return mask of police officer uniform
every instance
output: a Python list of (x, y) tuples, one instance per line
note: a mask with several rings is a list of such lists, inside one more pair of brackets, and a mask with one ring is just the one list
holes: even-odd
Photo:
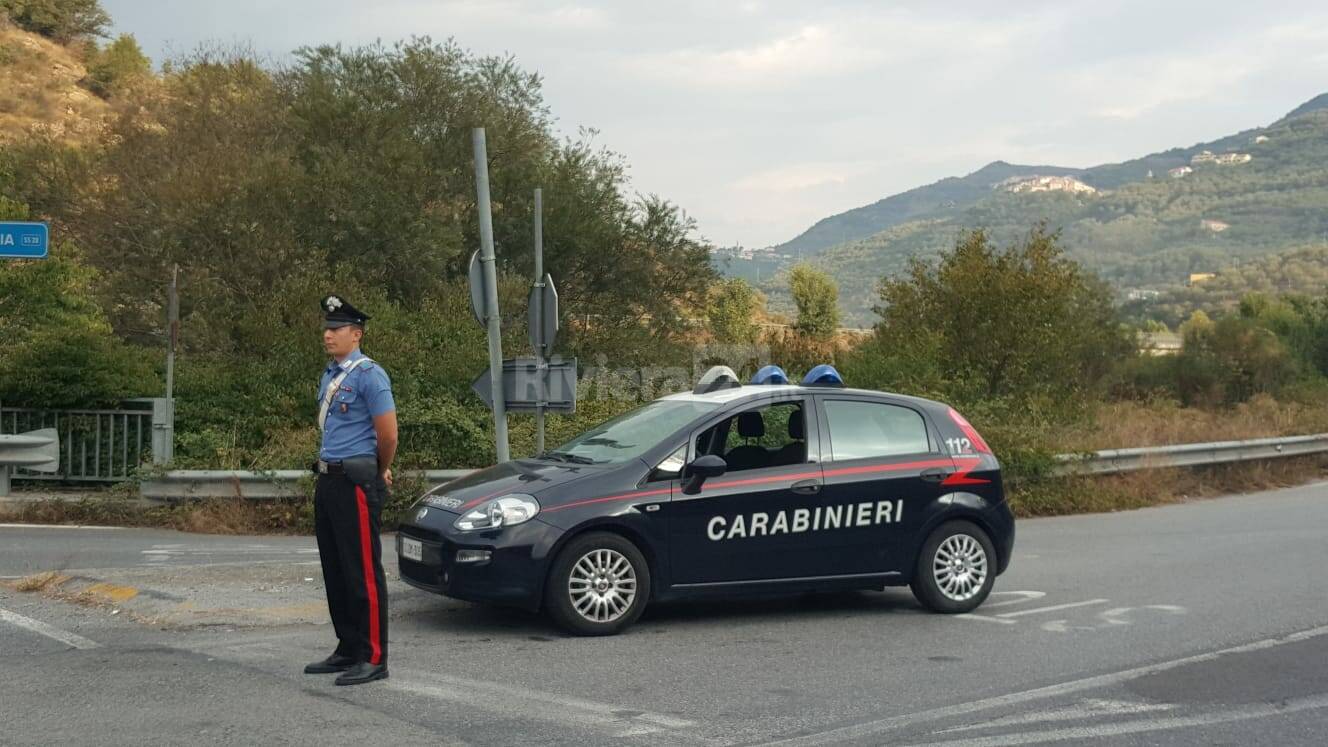
[[(383, 368), (356, 349), (340, 361), (331, 361), (322, 376), (319, 393), (320, 454), (313, 468), (317, 475), (314, 501), (316, 534), (331, 619), (339, 642), (333, 655), (305, 667), (307, 674), (342, 672), (335, 684), (346, 685), (386, 678), (388, 603), (381, 557), (380, 515), (388, 493), (377, 463), (377, 438), (372, 418), (395, 411), (390, 380)], [(338, 296), (328, 296), (320, 302), (325, 313), (325, 328), (365, 324), (369, 317)]]

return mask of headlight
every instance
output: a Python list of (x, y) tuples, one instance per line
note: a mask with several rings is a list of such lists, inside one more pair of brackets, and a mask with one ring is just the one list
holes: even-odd
[(491, 529), (523, 523), (534, 517), (540, 510), (539, 504), (533, 496), (514, 493), (494, 499), (466, 513), (456, 520), (454, 526), (463, 531)]

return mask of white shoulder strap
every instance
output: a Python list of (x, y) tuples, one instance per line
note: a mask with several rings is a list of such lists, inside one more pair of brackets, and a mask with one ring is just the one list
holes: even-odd
[(373, 363), (371, 359), (366, 357), (358, 359), (345, 368), (330, 381), (323, 397), (318, 416), (318, 423), (320, 432), (324, 430), (327, 417), (333, 400), (343, 381), (351, 372), (364, 363)]

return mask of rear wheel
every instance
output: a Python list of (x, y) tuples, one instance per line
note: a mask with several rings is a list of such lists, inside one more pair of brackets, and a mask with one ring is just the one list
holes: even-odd
[(576, 635), (609, 635), (617, 633), (634, 622), (643, 611), (650, 594), (650, 572), (643, 555), (634, 543), (619, 535), (606, 532), (593, 532), (574, 539), (560, 552), (553, 564), (545, 591), (545, 605), (550, 615), (559, 626)]
[(994, 584), (996, 556), (993, 545), (985, 532), (970, 522), (957, 520), (944, 523), (934, 530), (923, 545), (917, 561), (911, 586), (914, 595), (921, 604), (932, 611), (951, 614), (970, 612), (984, 602)]

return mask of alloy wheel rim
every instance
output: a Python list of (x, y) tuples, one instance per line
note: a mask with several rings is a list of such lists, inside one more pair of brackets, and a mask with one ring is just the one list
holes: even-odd
[(594, 623), (607, 623), (621, 618), (631, 607), (637, 595), (637, 577), (632, 563), (623, 555), (615, 550), (602, 548), (585, 553), (573, 566), (568, 583), (568, 590), (573, 608), (583, 618)]
[(987, 556), (980, 542), (968, 534), (957, 534), (946, 538), (937, 549), (933, 562), (933, 576), (939, 590), (947, 599), (958, 602), (966, 601), (977, 595), (983, 587), (988, 574)]

